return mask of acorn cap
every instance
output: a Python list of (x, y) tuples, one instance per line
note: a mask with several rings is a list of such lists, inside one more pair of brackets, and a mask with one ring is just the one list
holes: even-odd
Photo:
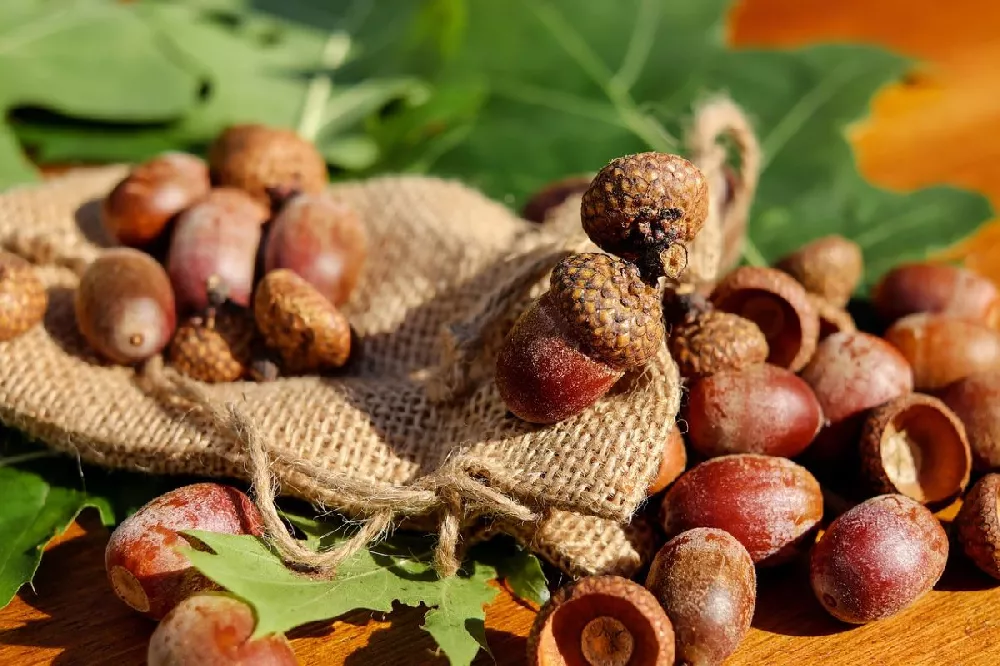
[(35, 269), (30, 263), (18, 256), (7, 252), (0, 252), (0, 341), (8, 341), (21, 335), (37, 325), (43, 318), (47, 308), (48, 298), (46, 290)]
[(995, 578), (1000, 579), (1000, 474), (992, 473), (985, 476), (976, 483), (966, 496), (955, 521), (959, 540), (966, 554), (981, 570)]
[[(674, 254), (666, 259), (680, 261), (675, 245), (683, 251), (683, 245), (694, 239), (707, 219), (709, 201), (707, 181), (698, 167), (680, 156), (655, 152), (647, 152), (614, 159), (598, 173), (583, 196), (581, 211), (582, 224), (589, 237), (603, 250), (630, 260), (648, 264), (666, 250)], [(685, 266), (674, 265), (669, 277), (677, 277)], [(664, 271), (669, 268), (664, 259), (659, 268)]]
[(769, 345), (768, 362), (798, 372), (808, 363), (816, 348), (819, 336), (819, 318), (802, 285), (789, 275), (776, 269), (756, 266), (743, 266), (733, 271), (723, 278), (712, 293), (711, 300), (717, 309), (736, 314), (752, 321), (760, 328)]
[(657, 291), (643, 282), (636, 267), (628, 262), (610, 255), (597, 253), (573, 254), (557, 264), (550, 277), (550, 299), (565, 320), (576, 342), (591, 356), (616, 369), (627, 370), (643, 366), (659, 352), (664, 338), (660, 299)]
[(961, 422), (942, 401), (930, 396), (914, 393), (897, 398), (873, 410), (866, 419), (860, 445), (863, 472), (873, 494), (899, 493), (925, 504), (937, 504), (954, 497), (966, 487), (971, 473), (971, 454), (964, 427)]
[(801, 283), (807, 291), (819, 295), (837, 307), (844, 307), (859, 284), (863, 274), (863, 258), (860, 246), (853, 241), (838, 235), (829, 235), (815, 240), (803, 246), (793, 253), (780, 260), (775, 267), (789, 274)]
[(855, 332), (857, 327), (853, 317), (845, 310), (831, 303), (821, 296), (811, 293), (807, 293), (808, 299), (816, 311), (820, 325), (819, 338), (820, 342), (834, 333), (847, 332)]
[(702, 315), (690, 323), (676, 326), (670, 334), (668, 346), (682, 376), (691, 378), (705, 376), (728, 370), (737, 371), (750, 366), (764, 363), (769, 354), (768, 342), (755, 322), (727, 312), (714, 311)]
[(551, 212), (571, 196), (581, 194), (586, 191), (592, 181), (592, 175), (573, 175), (551, 182), (538, 191), (526, 202), (521, 211), (521, 217), (527, 220), (538, 223), (544, 223)]
[(302, 373), (342, 367), (349, 359), (352, 335), (348, 320), (341, 312), (306, 281), (290, 270), (281, 269), (269, 272), (258, 286), (254, 299), (254, 314), (258, 328), (268, 345), (279, 354), (283, 362), (283, 369), (291, 373)]
[(252, 316), (245, 310), (233, 307), (221, 309), (212, 317), (192, 317), (179, 326), (170, 345), (168, 355), (171, 365), (184, 374), (194, 379), (209, 383), (238, 381), (246, 372), (252, 356), (251, 351), (255, 330)]
[(642, 586), (622, 577), (608, 575), (583, 578), (558, 590), (542, 608), (536, 617), (528, 641), (528, 663), (532, 666), (567, 666), (571, 664), (588, 664), (592, 666), (673, 666), (675, 653), (675, 638), (670, 620), (653, 595)]
[(313, 193), (322, 191), (329, 180), (325, 161), (314, 145), (290, 130), (254, 124), (232, 126), (221, 133), (209, 150), (209, 166), (215, 184), (243, 189), (268, 208), (277, 198), (279, 202), (297, 192)]

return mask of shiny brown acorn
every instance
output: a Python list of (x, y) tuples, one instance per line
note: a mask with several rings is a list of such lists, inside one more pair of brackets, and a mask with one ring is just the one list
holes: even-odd
[(36, 326), (44, 317), (48, 302), (47, 292), (34, 267), (22, 258), (8, 252), (0, 252), (0, 342), (14, 339)]
[(352, 207), (328, 194), (298, 194), (284, 204), (270, 225), (264, 251), (264, 267), (266, 272), (282, 268), (291, 269), (311, 284), (335, 305), (341, 305), (347, 302), (358, 281), (367, 256), (367, 235), (359, 215)]
[(552, 272), (549, 290), (522, 315), (509, 333), (497, 357), (495, 380), (500, 395), (510, 411), (523, 420), (536, 423), (554, 423), (573, 416), (592, 404), (629, 370), (641, 367), (656, 355), (663, 345), (664, 330), (658, 293), (643, 282), (635, 265), (608, 254), (585, 253), (572, 255), (561, 261)]
[(707, 219), (709, 198), (707, 179), (694, 164), (676, 155), (654, 152), (644, 152), (614, 159), (599, 172), (583, 195), (581, 213), (583, 228), (591, 239), (602, 249), (637, 264), (646, 280), (651, 282), (661, 275), (676, 279), (688, 265), (685, 245), (696, 237)]
[(239, 190), (218, 187), (198, 203), (188, 209), (178, 218), (173, 233), (166, 264), (181, 312), (201, 314), (216, 300), (220, 302), (227, 300), (242, 306), (249, 306), (253, 286), (256, 257), (261, 235), (261, 226), (269, 215), (268, 210)]
[(342, 313), (310, 284), (290, 270), (280, 269), (268, 273), (258, 286), (254, 301), (254, 314), (257, 326), (267, 344), (280, 355), (284, 372), (296, 374), (340, 368), (347, 363), (351, 350), (351, 329), (348, 321)]
[(116, 363), (126, 365), (142, 361), (158, 353), (169, 343), (176, 326), (175, 300), (169, 279), (161, 266), (147, 254), (130, 248), (120, 248), (107, 251), (89, 265), (82, 276), (75, 297), (75, 309), (77, 324), (80, 332), (88, 343), (98, 354)]
[(213, 181), (219, 186), (240, 188), (245, 191), (260, 203), (269, 206), (275, 201), (280, 202), (297, 192), (319, 193), (327, 186), (328, 176), (325, 160), (314, 145), (290, 130), (255, 124), (234, 125), (223, 131), (209, 149), (209, 164)]
[(175, 216), (208, 194), (211, 187), (207, 165), (198, 157), (184, 153), (167, 152), (137, 166), (111, 190), (102, 203), (102, 218), (105, 227), (114, 239), (126, 246), (145, 248), (158, 239)]

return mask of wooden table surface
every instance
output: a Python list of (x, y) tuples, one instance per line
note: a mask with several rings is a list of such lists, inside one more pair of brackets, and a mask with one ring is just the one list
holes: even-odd
[[(832, 39), (881, 43), (927, 61), (916, 77), (883, 90), (873, 103), (871, 118), (851, 130), (862, 170), (870, 179), (883, 186), (902, 189), (940, 182), (976, 188), (1000, 203), (1000, 78), (1000, 3), (990, 0), (747, 0), (733, 16), (731, 34), (737, 44), (794, 45)], [(977, 666), (1000, 662), (1000, 586), (955, 557), (935, 590), (908, 611), (882, 622), (854, 629), (831, 620), (813, 599), (802, 566), (762, 574), (752, 632), (727, 664), (734, 666), (794, 664), (852, 666)], [(105, 580), (102, 556), (108, 532), (86, 516), (48, 549), (33, 589), (25, 589), (0, 615), (0, 665), (57, 664), (64, 666), (130, 666), (144, 663), (145, 645), (154, 624), (132, 613), (115, 599)], [(434, 643), (420, 628), (421, 613), (403, 608), (385, 618), (361, 611), (336, 621), (302, 628), (291, 634), (301, 664), (393, 665), (446, 663), (433, 653)], [(487, 611), (487, 635), (496, 664), (523, 664), (526, 637), (535, 613), (503, 591)], [(1000, 282), (1000, 223), (993, 223), (954, 253)], [(483, 665), (494, 661), (482, 655)]]

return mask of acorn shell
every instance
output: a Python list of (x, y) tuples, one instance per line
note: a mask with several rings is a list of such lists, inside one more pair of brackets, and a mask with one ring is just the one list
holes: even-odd
[(709, 201), (707, 180), (698, 167), (680, 156), (656, 152), (646, 152), (615, 158), (599, 172), (583, 196), (581, 211), (583, 228), (591, 239), (604, 250), (628, 259), (634, 259), (642, 254), (643, 248), (636, 244), (637, 230), (642, 222), (658, 221), (662, 222), (665, 240), (687, 244), (699, 233), (707, 218)]
[(219, 136), (210, 148), (209, 163), (213, 181), (218, 185), (243, 189), (261, 203), (270, 206), (275, 198), (281, 199), (297, 192), (318, 193), (326, 187), (328, 174), (325, 161), (314, 145), (290, 130), (255, 124), (231, 126)]
[(572, 254), (554, 268), (550, 281), (550, 299), (569, 325), (567, 329), (584, 349), (596, 359), (618, 370), (627, 370), (640, 367), (654, 357), (663, 346), (664, 330), (660, 298), (655, 289), (644, 283), (634, 265), (611, 255), (595, 253)]
[(803, 286), (787, 274), (776, 269), (756, 266), (743, 266), (728, 274), (716, 287), (710, 298), (717, 309), (736, 314), (752, 321), (760, 328), (768, 342), (769, 350), (768, 362), (798, 372), (807, 364), (815, 351), (818, 342), (820, 325), (818, 315)]
[(971, 469), (971, 454), (963, 424), (942, 401), (927, 395), (909, 394), (893, 400), (873, 410), (865, 421), (860, 446), (863, 471), (873, 495), (899, 493), (925, 504), (940, 503), (957, 496), (968, 485)]
[(769, 354), (767, 340), (756, 324), (737, 315), (715, 311), (698, 317), (694, 322), (675, 327), (671, 333), (668, 345), (682, 377), (701, 377), (729, 370), (734, 371), (764, 363)]
[(47, 309), (48, 299), (46, 290), (35, 269), (29, 262), (11, 253), (0, 252), (0, 341), (8, 341), (21, 335), (31, 329), (42, 320)]
[(349, 322), (343, 314), (310, 284), (290, 270), (280, 269), (267, 274), (258, 287), (254, 300), (254, 314), (258, 328), (268, 345), (281, 355), (284, 370), (291, 373), (302, 373), (342, 367), (348, 360), (351, 349), (351, 332)]

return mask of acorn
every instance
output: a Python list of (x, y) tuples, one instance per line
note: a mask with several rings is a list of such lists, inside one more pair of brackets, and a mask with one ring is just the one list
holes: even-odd
[(675, 280), (687, 266), (687, 252), (685, 245), (694, 239), (707, 219), (709, 202), (707, 179), (694, 164), (676, 155), (654, 152), (647, 152), (620, 157), (612, 161), (599, 172), (583, 195), (581, 213), (583, 227), (590, 239), (604, 250), (637, 264), (646, 280), (651, 283), (663, 275)]
[(655, 356), (663, 345), (664, 331), (658, 294), (656, 290), (644, 283), (635, 265), (610, 255), (595, 253), (569, 255), (557, 265), (550, 278), (550, 289), (521, 316), (508, 335), (497, 357), (495, 380), (501, 397), (510, 411), (523, 420), (536, 423), (554, 423), (579, 413), (607, 392), (626, 371), (640, 368)]
[(7, 252), (0, 252), (0, 341), (7, 341), (17, 337), (31, 329), (43, 319), (48, 303), (47, 293), (33, 266), (21, 257)]
[(592, 182), (592, 175), (573, 175), (549, 183), (532, 195), (522, 208), (521, 213), (521, 218), (538, 223), (544, 223), (551, 212), (572, 196), (584, 194)]
[(348, 361), (351, 349), (351, 329), (346, 317), (310, 284), (290, 270), (281, 269), (268, 273), (258, 286), (254, 299), (254, 314), (258, 328), (268, 345), (278, 353), (282, 361), (282, 369), (290, 373), (297, 374), (342, 367)]
[(316, 288), (334, 304), (339, 306), (347, 302), (358, 281), (367, 256), (367, 235), (359, 214), (347, 204), (325, 193), (296, 195), (283, 206), (270, 225), (264, 251), (264, 272), (282, 268), (291, 269)]
[(242, 306), (249, 306), (253, 286), (257, 252), (261, 236), (261, 226), (269, 215), (268, 209), (260, 205), (242, 191), (230, 188), (217, 188), (201, 201), (188, 209), (178, 217), (172, 236), (166, 264), (181, 311), (203, 314), (213, 298), (220, 297)]
[(861, 248), (857, 243), (838, 235), (830, 235), (810, 242), (777, 262), (775, 267), (787, 273), (800, 282), (807, 291), (821, 297), (836, 307), (844, 307), (859, 284), (863, 274), (863, 258)]
[(105, 227), (114, 239), (126, 246), (145, 248), (152, 244), (165, 230), (172, 218), (207, 194), (211, 188), (207, 164), (195, 155), (177, 152), (167, 152), (137, 166), (121, 181), (115, 186), (102, 203), (102, 218)]
[(731, 313), (712, 311), (696, 318), (693, 322), (674, 327), (670, 336), (668, 346), (682, 376), (691, 378), (707, 376), (724, 371), (733, 371), (764, 363), (769, 354), (768, 342), (756, 323)]
[(241, 188), (265, 206), (280, 202), (297, 192), (317, 193), (326, 188), (328, 176), (325, 160), (314, 145), (290, 130), (255, 124), (245, 124), (230, 127), (222, 132), (210, 148), (209, 163), (212, 178), (216, 185)]
[(228, 382), (237, 381), (246, 374), (252, 359), (252, 344), (255, 332), (253, 317), (244, 309), (233, 306), (211, 309), (207, 315), (193, 316), (178, 327), (169, 348), (169, 361), (174, 368), (191, 378), (208, 383)]
[(169, 279), (161, 266), (150, 256), (138, 250), (127, 248), (119, 248), (107, 251), (90, 264), (82, 276), (75, 297), (75, 312), (79, 331), (93, 349), (102, 356), (118, 364), (127, 365), (142, 361), (158, 353), (169, 343), (176, 324), (175, 301)]

